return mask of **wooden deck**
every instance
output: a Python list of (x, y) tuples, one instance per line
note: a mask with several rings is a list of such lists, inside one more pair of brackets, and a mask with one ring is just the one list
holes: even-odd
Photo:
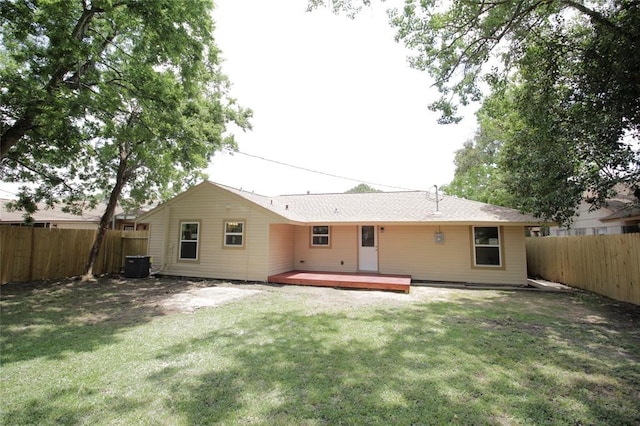
[(359, 273), (314, 272), (302, 271), (291, 271), (267, 277), (268, 281), (272, 283), (300, 285), (328, 287), (368, 289), (375, 290), (388, 290), (409, 293), (411, 281), (411, 276), (407, 275), (390, 275)]

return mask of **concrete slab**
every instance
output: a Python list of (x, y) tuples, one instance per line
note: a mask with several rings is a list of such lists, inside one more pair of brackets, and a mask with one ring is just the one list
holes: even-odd
[(528, 279), (528, 283), (530, 286), (549, 291), (573, 291), (573, 288), (560, 283), (539, 279)]

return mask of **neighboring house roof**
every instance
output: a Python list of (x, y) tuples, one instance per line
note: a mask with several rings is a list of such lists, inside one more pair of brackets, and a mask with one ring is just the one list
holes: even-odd
[(640, 206), (632, 204), (631, 205), (629, 201), (625, 200), (614, 199), (607, 202), (607, 209), (613, 213), (600, 219), (601, 222), (608, 222), (624, 220), (636, 220), (640, 219)]
[(522, 214), (512, 209), (449, 196), (441, 196), (436, 204), (435, 195), (424, 191), (361, 193), (304, 194), (299, 195), (263, 196), (205, 180), (201, 185), (212, 185), (235, 194), (280, 216), (293, 222), (324, 224), (376, 222), (374, 223), (419, 223), (423, 222), (442, 223), (481, 223), (485, 222), (530, 225), (540, 224), (541, 220), (529, 215)]
[[(40, 222), (63, 223), (63, 222), (74, 223), (82, 222), (87, 223), (99, 223), (101, 217), (104, 212), (104, 206), (99, 206), (94, 209), (88, 209), (84, 210), (82, 215), (77, 215), (70, 213), (62, 212), (62, 205), (54, 205), (54, 208), (48, 208), (45, 204), (37, 203), (38, 210), (32, 214), (34, 222)], [(14, 200), (6, 199), (0, 199), (0, 223), (20, 223), (24, 222), (24, 211), (11, 211), (7, 209), (6, 204)], [(115, 213), (121, 213), (123, 209), (117, 208)]]

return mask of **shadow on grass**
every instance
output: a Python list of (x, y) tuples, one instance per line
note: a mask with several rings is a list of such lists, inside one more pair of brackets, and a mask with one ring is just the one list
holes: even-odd
[[(153, 418), (144, 406), (160, 402), (168, 419), (191, 424), (236, 423), (286, 424), (639, 424), (640, 364), (639, 308), (631, 308), (584, 294), (563, 295), (500, 292), (490, 298), (472, 295), (450, 302), (411, 303), (393, 308), (372, 307), (328, 313), (315, 306), (312, 313), (275, 293), (260, 307), (241, 304), (197, 312), (190, 324), (207, 325), (196, 339), (183, 338), (158, 346), (144, 362), (153, 365), (135, 378), (154, 391), (149, 395), (109, 395), (104, 415), (123, 416), (132, 412)], [(145, 323), (163, 313), (149, 301), (183, 289), (176, 281), (122, 281), (118, 279), (94, 284), (70, 282), (22, 287), (2, 286), (2, 363), (39, 358), (64, 359), (66, 353), (88, 352), (117, 341), (119, 331)], [(2, 414), (6, 424), (85, 423), (97, 401), (88, 392), (104, 392), (104, 388), (88, 389), (80, 377), (74, 386), (51, 387), (45, 397), (29, 399)], [(127, 387), (126, 379), (113, 384), (121, 391)], [(104, 423), (115, 423), (118, 417), (104, 419)], [(115, 377), (128, 372), (118, 370)]]
[[(62, 389), (56, 389), (47, 396), (46, 400), (38, 398), (26, 400), (19, 410), (5, 411), (2, 415), (3, 424), (10, 425), (31, 425), (54, 424), (62, 425), (85, 424), (87, 416), (91, 413), (92, 407), (81, 404), (74, 404), (73, 401), (87, 397), (88, 390), (75, 386)], [(113, 412), (127, 412), (143, 406), (144, 402), (118, 395), (112, 395), (106, 403)]]
[(154, 317), (164, 313), (150, 302), (155, 297), (161, 297), (180, 289), (175, 280), (158, 280), (152, 279), (130, 280), (113, 277), (102, 278), (97, 282), (89, 283), (67, 280), (48, 282), (5, 284), (0, 287), (1, 328), (0, 347), (0, 362), (4, 364), (43, 357), (54, 359), (63, 358), (65, 353), (91, 351), (102, 345), (114, 342), (120, 330), (148, 322)]
[(191, 351), (207, 351), (212, 340), (221, 344), (216, 347), (234, 361), (231, 366), (203, 373), (192, 380), (184, 381), (180, 370), (169, 367), (147, 379), (172, 388), (171, 409), (192, 424), (253, 422), (263, 424), (450, 424), (638, 424), (640, 419), (637, 397), (640, 391), (640, 343), (633, 329), (602, 328), (609, 318), (601, 316), (602, 322), (595, 324), (523, 308), (520, 294), (507, 294), (501, 299), (487, 304), (476, 300), (423, 304), (410, 309), (382, 309), (359, 315), (321, 313), (309, 315), (296, 311), (267, 314), (183, 345), (170, 348), (158, 356), (166, 361), (177, 360), (184, 356), (186, 346)]

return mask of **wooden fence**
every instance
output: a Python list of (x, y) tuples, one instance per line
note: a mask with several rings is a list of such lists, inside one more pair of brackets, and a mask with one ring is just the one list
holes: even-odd
[(526, 238), (528, 272), (530, 276), (538, 276), (550, 281), (559, 282), (574, 287), (597, 293), (618, 300), (640, 305), (640, 233), (629, 234), (586, 236)]
[[(5, 226), (0, 226), (0, 284), (62, 278), (81, 275), (84, 271), (90, 249), (97, 231), (82, 229), (57, 229)], [(148, 231), (129, 231), (109, 230), (106, 234), (94, 268), (94, 274), (119, 273), (123, 268), (126, 255), (147, 255)]]

